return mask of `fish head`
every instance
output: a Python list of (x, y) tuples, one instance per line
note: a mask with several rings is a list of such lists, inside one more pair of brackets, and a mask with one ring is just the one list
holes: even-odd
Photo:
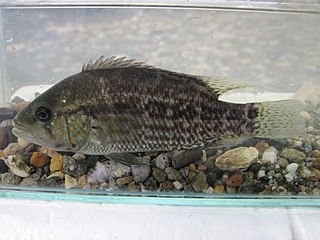
[(69, 110), (67, 112), (65, 107), (56, 100), (48, 99), (41, 95), (33, 101), (25, 108), (17, 114), (13, 121), (13, 127), (12, 131), (16, 136), (26, 140), (26, 141), (53, 149), (59, 151), (76, 151), (80, 149), (83, 144), (87, 141), (88, 127), (88, 118), (80, 113), (75, 113)]

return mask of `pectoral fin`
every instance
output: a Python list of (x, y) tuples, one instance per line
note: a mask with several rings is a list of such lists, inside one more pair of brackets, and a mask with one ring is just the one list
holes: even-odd
[(110, 153), (106, 155), (105, 156), (105, 157), (111, 160), (119, 162), (126, 165), (150, 165), (150, 164), (149, 160), (141, 157), (138, 157), (130, 153)]

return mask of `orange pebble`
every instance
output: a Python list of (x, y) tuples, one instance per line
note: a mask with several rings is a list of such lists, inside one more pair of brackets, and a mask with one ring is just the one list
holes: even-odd
[(31, 157), (30, 161), (30, 165), (34, 166), (35, 167), (41, 168), (48, 164), (49, 162), (49, 157), (45, 154), (41, 152), (34, 152)]

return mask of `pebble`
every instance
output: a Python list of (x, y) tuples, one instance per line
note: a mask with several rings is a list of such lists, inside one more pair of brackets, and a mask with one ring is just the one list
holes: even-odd
[(52, 172), (61, 171), (63, 166), (63, 156), (60, 154), (56, 154), (51, 158), (50, 167), (50, 172)]
[(21, 153), (24, 151), (23, 147), (22, 147), (17, 143), (11, 143), (4, 149), (4, 153), (7, 155), (11, 155)]
[(167, 177), (166, 172), (163, 170), (159, 168), (153, 168), (153, 173), (152, 173), (155, 179), (159, 182), (160, 182), (160, 183), (165, 181)]
[(265, 152), (265, 150), (269, 148), (269, 144), (266, 142), (262, 140), (258, 142), (255, 146), (255, 147), (258, 151), (260, 156), (261, 155)]
[(100, 162), (96, 162), (96, 164), (94, 168), (89, 172), (87, 181), (90, 183), (96, 182), (103, 183), (109, 180), (110, 176), (108, 175), (107, 174), (106, 168), (104, 164)]
[(18, 185), (21, 181), (22, 180), (21, 177), (17, 176), (10, 172), (7, 172), (2, 174), (1, 173), (0, 178), (1, 184), (8, 185)]
[(304, 178), (309, 178), (309, 177), (311, 174), (312, 173), (307, 167), (303, 166), (302, 166), (299, 171), (299, 176), (300, 176)]
[(262, 165), (262, 163), (260, 162), (254, 162), (249, 168), (250, 171), (254, 173), (256, 173), (261, 169)]
[(188, 178), (191, 182), (197, 174), (195, 173), (197, 172), (191, 171), (190, 170), (188, 174)]
[(30, 175), (31, 169), (28, 165), (27, 165), (20, 159), (16, 156), (14, 155), (10, 155), (6, 160), (5, 162), (11, 171), (16, 175), (20, 177), (27, 177)]
[(41, 147), (39, 151), (45, 154), (51, 158), (55, 155), (59, 154), (58, 152), (52, 149), (45, 147)]
[(182, 189), (183, 187), (183, 185), (178, 181), (174, 181), (173, 184), (174, 188), (178, 190)]
[(313, 158), (312, 162), (312, 166), (315, 168), (320, 170), (320, 158)]
[(319, 188), (315, 188), (312, 190), (312, 194), (315, 195), (320, 195), (320, 189)]
[(266, 176), (266, 171), (264, 170), (259, 170), (259, 171), (257, 175), (257, 179), (260, 179)]
[(64, 173), (63, 173), (59, 171), (57, 172), (55, 172), (51, 174), (47, 177), (47, 179), (54, 178), (59, 179), (63, 179), (64, 177)]
[(6, 155), (3, 150), (0, 149), (0, 158), (5, 158), (6, 156)]
[(129, 191), (133, 192), (137, 192), (138, 190), (138, 188), (136, 184), (134, 183), (136, 182), (130, 182), (128, 185), (128, 187)]
[(320, 181), (320, 170), (316, 169), (313, 169), (312, 173), (316, 176), (317, 181)]
[(87, 169), (87, 167), (86, 163), (80, 162), (76, 160), (70, 156), (66, 155), (63, 156), (63, 161), (62, 172), (71, 176), (77, 178), (85, 174)]
[(294, 178), (290, 172), (286, 174), (285, 175), (286, 181), (289, 183), (293, 181), (294, 179)]
[(157, 181), (156, 180), (152, 175), (151, 177), (147, 178), (145, 182), (144, 181), (144, 185), (147, 190), (151, 190), (153, 191), (157, 190), (159, 186)]
[(193, 178), (192, 183), (192, 185), (193, 189), (197, 192), (202, 192), (209, 187), (208, 183), (207, 182), (206, 177), (203, 173), (199, 173)]
[(289, 164), (286, 168), (286, 171), (292, 175), (293, 176), (295, 176), (297, 170), (299, 166), (297, 163), (293, 163)]
[(76, 187), (77, 185), (77, 179), (67, 174), (65, 174), (65, 187), (66, 189), (70, 189)]
[(73, 158), (78, 161), (81, 161), (86, 159), (86, 156), (84, 154), (80, 153), (76, 153), (72, 155), (72, 159)]
[(271, 147), (267, 149), (263, 152), (262, 159), (262, 163), (269, 163), (273, 164), (276, 163), (278, 151), (276, 148), (272, 147)]
[(223, 193), (225, 188), (224, 185), (220, 184), (218, 185), (216, 185), (214, 189), (214, 193), (219, 194)]
[(113, 161), (105, 161), (104, 164), (106, 169), (107, 175), (111, 177), (112, 178), (117, 178), (130, 175), (131, 174), (131, 170), (130, 166), (125, 165), (121, 163)]
[(235, 187), (232, 187), (227, 185), (226, 188), (226, 192), (229, 194), (235, 194), (236, 192), (236, 191)]
[(173, 183), (171, 181), (167, 180), (167, 181), (160, 183), (160, 188), (165, 189), (172, 189), (173, 187)]
[(83, 175), (78, 179), (77, 183), (78, 181), (78, 186), (82, 188), (84, 186), (87, 184), (87, 175)]
[(182, 179), (182, 177), (181, 173), (177, 170), (171, 167), (167, 167), (165, 170), (165, 172), (167, 176), (168, 179), (171, 180), (176, 181), (176, 180), (178, 181)]
[(136, 183), (142, 182), (146, 180), (150, 175), (151, 171), (151, 167), (148, 165), (135, 165), (131, 166), (131, 167), (133, 179)]
[(196, 171), (197, 168), (195, 164), (193, 163), (189, 165), (190, 172), (191, 171)]
[(197, 169), (198, 169), (198, 170), (203, 172), (207, 170), (207, 168), (204, 164), (200, 164)]
[(217, 158), (215, 163), (218, 168), (222, 170), (232, 171), (239, 170), (244, 170), (248, 168), (258, 157), (258, 151), (256, 148), (252, 147), (246, 148), (248, 147), (239, 147), (234, 149), (233, 149), (226, 152)]
[(126, 185), (127, 184), (133, 181), (133, 177), (130, 175), (131, 176), (127, 176), (116, 179), (116, 183), (120, 186)]
[(197, 161), (201, 161), (203, 156), (203, 151), (200, 149), (194, 149), (192, 150), (182, 150), (175, 152), (172, 158), (172, 166), (177, 169), (179, 169), (189, 165)]
[(306, 159), (306, 155), (305, 153), (295, 149), (285, 149), (281, 152), (280, 156), (284, 157), (285, 158), (290, 162), (288, 163), (301, 163), (305, 161)]
[(0, 174), (3, 173), (8, 172), (9, 167), (7, 165), (4, 160), (0, 159)]
[(35, 166), (33, 167), (41, 168), (48, 164), (50, 162), (49, 157), (45, 154), (41, 152), (33, 152), (33, 153), (30, 160), (30, 165)]
[(160, 154), (155, 160), (155, 164), (159, 169), (163, 169), (164, 170), (165, 168), (170, 166), (170, 159), (168, 155), (166, 154)]
[(214, 190), (211, 186), (209, 187), (205, 190), (203, 192), (207, 194), (213, 194), (214, 192)]
[(289, 163), (287, 159), (283, 158), (279, 158), (277, 162), (277, 163), (280, 167), (285, 168), (287, 167)]
[(241, 173), (235, 173), (235, 174), (231, 176), (226, 180), (226, 184), (229, 186), (234, 187), (239, 186), (243, 181), (243, 179)]

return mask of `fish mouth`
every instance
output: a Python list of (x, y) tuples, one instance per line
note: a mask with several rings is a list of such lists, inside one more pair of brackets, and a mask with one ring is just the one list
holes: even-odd
[(32, 137), (32, 136), (29, 131), (22, 126), (21, 125), (16, 119), (13, 119), (12, 124), (13, 126), (12, 133), (16, 136), (20, 138), (26, 139), (25, 140), (33, 138)]

